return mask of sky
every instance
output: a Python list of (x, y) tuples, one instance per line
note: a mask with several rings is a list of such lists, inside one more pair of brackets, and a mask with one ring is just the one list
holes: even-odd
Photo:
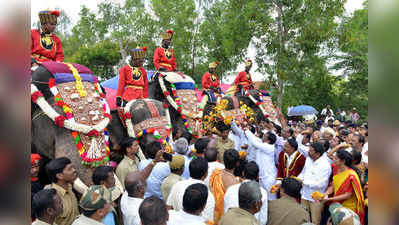
[[(97, 5), (103, 1), (99, 0), (31, 0), (31, 26), (39, 20), (38, 16), (38, 12), (42, 10), (59, 8), (65, 10), (71, 20), (71, 25), (76, 24), (79, 18), (79, 12), (82, 5), (84, 5), (90, 9), (97, 10)], [(345, 15), (349, 15), (357, 9), (362, 8), (362, 5), (365, 0), (347, 0), (345, 5), (346, 11)], [(256, 72), (251, 73), (253, 81), (261, 81), (265, 78), (264, 74)], [(249, 58), (254, 59), (256, 52), (255, 48), (250, 46), (248, 49), (247, 56), (245, 57)], [(234, 77), (226, 77), (222, 82), (230, 83), (233, 81)], [(242, 63), (237, 66), (236, 71), (240, 71), (244, 69), (244, 63)], [(254, 71), (258, 68), (255, 61), (251, 71)], [(124, 0), (111, 0), (111, 1), (120, 3)]]

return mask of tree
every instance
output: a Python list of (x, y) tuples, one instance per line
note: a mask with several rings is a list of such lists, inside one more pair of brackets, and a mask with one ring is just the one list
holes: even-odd
[(341, 107), (348, 108), (356, 107), (362, 118), (367, 118), (368, 114), (368, 2), (366, 1), (363, 9), (356, 10), (352, 16), (344, 17), (340, 26), (338, 29), (338, 34), (336, 40), (336, 51), (334, 58), (336, 62), (332, 69), (343, 70), (342, 82), (337, 83), (336, 91), (340, 100), (337, 104)]
[[(300, 86), (310, 84), (311, 80), (318, 81), (328, 81), (325, 76), (329, 74), (325, 66), (325, 58), (326, 52), (334, 37), (337, 25), (335, 18), (341, 16), (344, 10), (344, 0), (324, 0), (320, 1), (310, 0), (298, 0), (294, 1), (284, 0), (275, 0), (264, 3), (268, 10), (264, 12), (276, 17), (274, 21), (265, 23), (259, 22), (261, 26), (256, 30), (254, 42), (257, 48), (257, 55), (256, 59), (259, 66), (259, 71), (269, 74), (274, 77), (275, 85), (278, 89), (277, 103), (281, 109), (283, 105), (283, 96), (297, 97), (295, 103), (299, 100), (297, 96), (291, 96), (296, 91), (288, 89), (300, 89), (304, 90), (309, 86)], [(314, 105), (324, 101), (325, 97), (307, 103)], [(302, 102), (307, 99), (303, 97)], [(288, 104), (293, 102), (285, 102)]]
[(205, 19), (201, 26), (201, 40), (203, 44), (202, 52), (205, 60), (203, 60), (204, 66), (202, 67), (206, 67), (210, 61), (216, 60), (220, 62), (218, 69), (219, 74), (223, 75), (227, 71), (235, 69), (238, 63), (242, 62), (250, 42), (254, 34), (260, 25), (258, 21), (262, 21), (262, 25), (270, 21), (270, 16), (264, 13), (268, 6), (262, 1), (253, 1), (255, 0), (245, 1), (229, 0), (227, 1), (218, 1), (211, 7), (205, 11)]
[(119, 47), (117, 43), (113, 42), (107, 39), (96, 44), (85, 46), (81, 46), (76, 52), (70, 59), (73, 62), (85, 65), (97, 76), (101, 78), (111, 78), (115, 76), (114, 69), (115, 66), (119, 61), (121, 57), (119, 53)]

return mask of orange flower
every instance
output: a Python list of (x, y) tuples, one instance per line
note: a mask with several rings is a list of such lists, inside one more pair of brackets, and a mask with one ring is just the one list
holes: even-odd
[(276, 193), (279, 189), (279, 186), (277, 185), (273, 185), (271, 188), (270, 192), (272, 193)]
[(246, 157), (247, 153), (244, 151), (239, 151), (239, 153), (240, 159), (244, 160)]
[(325, 195), (323, 193), (316, 191), (312, 193), (312, 198), (316, 200), (322, 200), (323, 199)]

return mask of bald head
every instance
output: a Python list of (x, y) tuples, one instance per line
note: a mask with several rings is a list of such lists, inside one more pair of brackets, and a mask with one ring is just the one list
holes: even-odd
[(125, 180), (125, 187), (127, 192), (130, 197), (143, 197), (146, 188), (146, 184), (145, 180), (143, 176), (140, 172), (136, 171), (132, 172), (130, 172), (127, 176)]
[(218, 152), (216, 148), (210, 148), (206, 150), (205, 153), (205, 159), (209, 162), (213, 162), (217, 160), (217, 156)]

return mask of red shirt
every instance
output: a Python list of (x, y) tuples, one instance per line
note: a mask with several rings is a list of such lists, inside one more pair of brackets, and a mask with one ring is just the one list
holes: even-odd
[(218, 78), (216, 74), (212, 74), (212, 75), (208, 72), (207, 72), (203, 75), (202, 80), (202, 88), (207, 90), (210, 89), (211, 86), (216, 88), (220, 87), (220, 82), (219, 84)]
[(284, 151), (281, 151), (279, 155), (277, 168), (278, 170), (278, 174), (277, 179), (282, 179), (288, 177), (294, 176), (297, 177), (301, 172), (305, 164), (306, 159), (303, 154), (302, 154), (298, 151), (293, 153), (293, 154), (297, 154), (288, 167), (288, 170), (286, 164), (288, 159), (287, 158)]
[(129, 65), (126, 65), (120, 69), (119, 75), (119, 79), (117, 93), (117, 97), (122, 97), (123, 100), (129, 101), (135, 99), (144, 98), (148, 98), (148, 83), (146, 71), (143, 67), (139, 67), (137, 73), (133, 72), (134, 68)]
[(169, 71), (173, 71), (176, 70), (177, 66), (177, 65), (175, 57), (174, 52), (173, 50), (169, 48), (167, 50), (163, 49), (165, 48), (159, 47), (155, 50), (154, 54), (153, 59), (154, 66), (158, 71), (161, 66)]
[(64, 61), (64, 57), (63, 52), (61, 41), (55, 34), (50, 34), (51, 38), (50, 38), (46, 41), (45, 35), (40, 33), (40, 31), (36, 29), (32, 29), (34, 30), (31, 30), (31, 56), (35, 58), (35, 60), (39, 62), (50, 61), (55, 61), (62, 62)]
[(240, 83), (246, 91), (249, 87), (252, 83), (252, 79), (250, 74), (245, 72), (246, 71), (243, 71), (239, 73), (235, 79), (234, 83), (237, 87)]

